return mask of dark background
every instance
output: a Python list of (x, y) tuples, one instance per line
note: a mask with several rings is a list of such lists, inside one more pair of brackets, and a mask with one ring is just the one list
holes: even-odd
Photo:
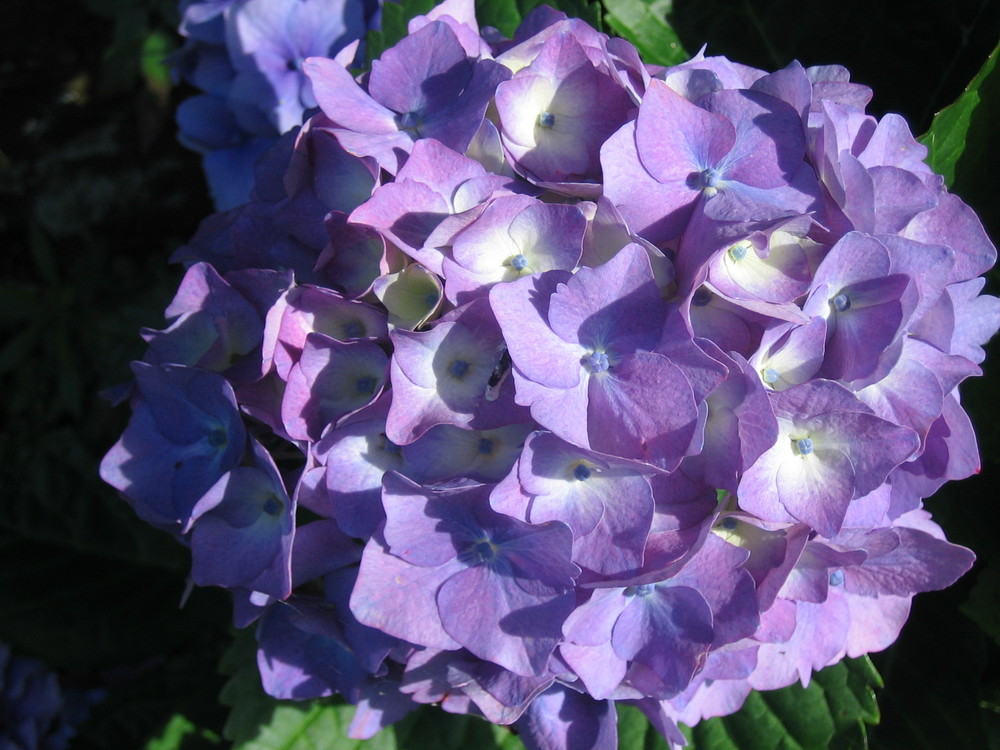
[[(180, 610), (189, 562), (186, 550), (134, 518), (131, 511), (97, 476), (96, 465), (127, 423), (128, 408), (112, 409), (98, 393), (129, 378), (128, 361), (141, 356), (140, 326), (163, 327), (162, 313), (182, 275), (165, 260), (211, 211), (198, 157), (176, 144), (173, 110), (192, 91), (173, 85), (160, 60), (179, 44), (175, 3), (166, 0), (9, 0), (0, 9), (0, 465), (0, 641), (59, 670), (66, 685), (108, 691), (73, 747), (114, 749), (139, 747), (177, 711), (219, 733), (227, 711), (216, 699), (223, 680), (216, 671), (229, 640), (227, 600), (219, 590), (196, 590)], [(928, 503), (951, 540), (974, 548), (981, 562), (949, 591), (919, 596), (899, 643), (874, 658), (888, 685), (879, 695), (884, 720), (872, 733), (873, 748), (1000, 747), (1000, 662), (996, 637), (1000, 630), (1000, 514), (994, 489), (1000, 452), (997, 364), (985, 362), (986, 377), (963, 385), (963, 396), (981, 437), (984, 473), (947, 489)], [(700, 49), (771, 70), (797, 58), (804, 64), (841, 63), (877, 92), (869, 111), (902, 113), (918, 135), (927, 129), (934, 114), (959, 95), (1000, 39), (1000, 1), (909, 2), (904, 16), (871, 2), (675, 0), (671, 20), (689, 53)], [(1000, 236), (1000, 159), (995, 148), (961, 163), (955, 188), (978, 212), (994, 238)]]

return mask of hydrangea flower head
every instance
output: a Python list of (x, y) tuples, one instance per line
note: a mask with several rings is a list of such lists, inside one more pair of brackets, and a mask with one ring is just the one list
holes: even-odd
[(176, 534), (192, 551), (194, 582), (233, 589), (238, 624), (258, 623), (258, 661), (266, 688), (280, 699), (340, 695), (360, 707), (349, 732), (366, 738), (426, 702), (515, 727), (530, 749), (613, 747), (618, 702), (638, 706), (674, 748), (684, 741), (675, 724), (735, 712), (750, 691), (808, 682), (814, 669), (888, 646), (899, 633), (915, 593), (946, 587), (972, 566), (972, 552), (948, 542), (922, 505), (943, 483), (978, 471), (976, 438), (957, 391), (963, 379), (980, 374), (984, 343), (1000, 328), (1000, 301), (981, 292), (996, 253), (976, 216), (922, 161), (926, 153), (897, 115), (877, 120), (863, 111), (872, 93), (837, 66), (807, 69), (795, 62), (773, 73), (702, 54), (673, 68), (646, 67), (635, 48), (547, 8), (530, 13), (511, 40), (478, 26), (471, 1), (451, 0), (410, 23), (407, 35), (358, 76), (312, 35), (338, 24), (310, 0), (285, 17), (274, 0), (189, 4), (184, 24), (198, 44), (219, 44), (228, 28), (258, 72), (239, 73), (237, 95), (266, 84), (297, 104), (272, 116), (289, 122), (313, 93), (321, 111), (261, 159), (251, 202), (207, 221), (177, 257), (190, 266), (162, 330), (144, 330), (150, 352), (134, 368), (131, 422), (102, 462), (101, 474), (147, 520)]

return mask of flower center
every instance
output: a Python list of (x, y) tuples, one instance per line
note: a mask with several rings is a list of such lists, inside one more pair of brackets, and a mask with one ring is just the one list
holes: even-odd
[(802, 438), (795, 441), (795, 446), (799, 455), (808, 455), (812, 453), (814, 449), (814, 445), (812, 439), (808, 437)]
[(467, 554), (469, 561), (474, 564), (491, 562), (497, 558), (497, 547), (488, 539), (484, 538), (477, 541), (468, 549)]
[(590, 478), (592, 474), (591, 468), (582, 463), (578, 463), (575, 467), (572, 472), (575, 479), (580, 481), (584, 481)]
[(228, 441), (227, 435), (224, 429), (216, 428), (211, 431), (207, 436), (207, 443), (213, 448), (219, 448), (226, 445)]
[(494, 445), (494, 441), (490, 439), (486, 438), (481, 438), (478, 444), (477, 449), (480, 454), (488, 455), (493, 452)]
[(365, 328), (362, 322), (356, 319), (343, 323), (343, 329), (344, 337), (349, 339), (362, 338), (365, 334)]
[(609, 360), (605, 352), (593, 351), (585, 358), (585, 365), (589, 368), (590, 372), (596, 374), (604, 372), (608, 370), (610, 366)]
[(451, 363), (448, 372), (455, 378), (461, 380), (467, 374), (470, 367), (469, 363), (463, 360), (457, 359)]
[(262, 505), (263, 512), (270, 516), (274, 516), (278, 515), (283, 507), (283, 505), (279, 499), (274, 495), (270, 494)]
[(851, 308), (851, 300), (845, 293), (839, 293), (832, 300), (833, 307), (839, 312), (844, 312)]
[(407, 112), (396, 116), (398, 126), (401, 130), (412, 131), (416, 131), (420, 123), (420, 115), (416, 112)]
[(510, 265), (514, 270), (519, 271), (523, 270), (528, 265), (528, 261), (524, 254), (519, 253), (510, 258)]
[(830, 575), (829, 580), (829, 584), (833, 586), (838, 586), (844, 583), (844, 572), (840, 569), (835, 569)]
[(543, 111), (537, 116), (537, 124), (542, 127), (547, 128), (552, 128), (555, 123), (555, 116), (551, 112)]
[(742, 242), (732, 246), (729, 250), (730, 255), (733, 260), (740, 261), (746, 257), (750, 246), (748, 242)]
[(773, 384), (780, 378), (780, 374), (774, 367), (768, 367), (763, 370), (762, 375), (763, 381), (767, 384)]
[(624, 592), (625, 596), (638, 596), (645, 597), (650, 595), (654, 589), (654, 584), (641, 584), (643, 585), (630, 586), (626, 588)]
[(699, 178), (702, 188), (710, 188), (714, 189), (718, 187), (721, 180), (721, 177), (718, 171), (714, 168), (708, 168), (699, 173)]
[(693, 294), (692, 303), (695, 306), (705, 306), (711, 301), (712, 293), (703, 287), (701, 287)]

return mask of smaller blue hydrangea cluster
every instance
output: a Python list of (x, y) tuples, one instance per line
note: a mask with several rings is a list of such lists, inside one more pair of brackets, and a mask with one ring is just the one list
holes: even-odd
[(57, 675), (37, 660), (12, 655), (9, 646), (0, 643), (0, 750), (63, 750), (75, 734), (77, 726), (87, 718), (91, 707), (101, 696), (99, 691), (62, 690)]
[(180, 32), (187, 40), (172, 61), (176, 76), (202, 92), (183, 101), (176, 113), (181, 143), (203, 155), (205, 172), (217, 210), (227, 210), (248, 201), (254, 182), (254, 163), (282, 134), (301, 124), (305, 112), (317, 106), (308, 80), (301, 70), (301, 62), (308, 56), (334, 57), (343, 52), (349, 64), (355, 56), (359, 39), (376, 19), (379, 0), (182, 0)]

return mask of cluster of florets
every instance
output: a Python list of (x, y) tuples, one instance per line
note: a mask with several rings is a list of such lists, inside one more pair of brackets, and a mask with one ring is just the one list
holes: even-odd
[(333, 57), (348, 65), (354, 61), (360, 38), (374, 19), (380, 4), (377, 0), (182, 0), (180, 31), (186, 42), (172, 60), (175, 75), (203, 92), (184, 101), (177, 110), (180, 140), (185, 146), (203, 155), (204, 169), (217, 210), (228, 210), (249, 200), (254, 182), (253, 164), (283, 134), (302, 124), (304, 112), (316, 107), (308, 77), (301, 70), (302, 61), (311, 56)]
[(336, 60), (311, 58), (302, 63), (322, 111), (259, 162), (254, 201), (207, 221), (175, 258), (190, 264), (163, 330), (147, 330), (148, 355), (134, 365), (133, 420), (101, 468), (142, 517), (190, 545), (194, 583), (232, 588), (237, 625), (258, 622), (259, 665), (265, 688), (276, 697), (302, 699), (338, 693), (358, 706), (351, 735), (366, 737), (423, 703), (516, 725), (528, 748), (613, 746), (616, 701), (637, 705), (672, 744), (683, 742), (675, 724), (736, 711), (750, 690), (783, 687), (845, 657), (883, 649), (897, 637), (914, 593), (947, 586), (971, 566), (973, 554), (947, 542), (921, 503), (943, 483), (978, 471), (977, 443), (956, 386), (979, 371), (983, 344), (1000, 325), (1000, 301), (979, 293), (996, 253), (976, 217), (922, 161), (926, 153), (900, 117), (864, 114), (872, 92), (837, 66), (762, 71), (705, 55), (666, 69), (643, 64), (633, 46), (543, 7), (527, 18), (511, 41), (479, 29), (469, 2), (452, 0), (410, 23), (409, 34), (358, 78)]
[(0, 644), (0, 747), (4, 750), (64, 750), (76, 732), (76, 727), (87, 718), (91, 705), (102, 697), (101, 691), (64, 690), (60, 685), (57, 675), (35, 659), (12, 655), (8, 645)]

